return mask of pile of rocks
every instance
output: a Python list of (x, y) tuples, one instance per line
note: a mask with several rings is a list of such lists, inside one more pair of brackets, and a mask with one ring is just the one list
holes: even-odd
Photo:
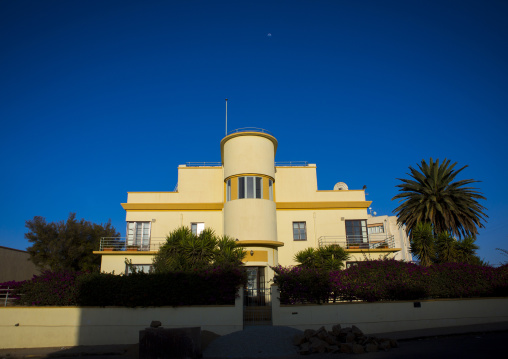
[(398, 348), (398, 342), (394, 339), (380, 338), (364, 335), (362, 331), (356, 326), (341, 328), (340, 324), (332, 326), (332, 331), (327, 331), (324, 326), (316, 330), (309, 329), (305, 330), (303, 334), (295, 335), (293, 343), (299, 347), (299, 353), (305, 355), (315, 353), (352, 353), (359, 354), (367, 352), (375, 352), (379, 350), (387, 351), (392, 348)]

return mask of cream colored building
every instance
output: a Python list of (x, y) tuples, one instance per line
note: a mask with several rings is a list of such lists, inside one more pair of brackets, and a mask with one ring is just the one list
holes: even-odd
[[(296, 264), (294, 260), (295, 253), (306, 248), (335, 244), (344, 247), (351, 255), (351, 261), (361, 261), (366, 253), (373, 259), (389, 253), (397, 253), (401, 251), (387, 232), (369, 236), (367, 228), (368, 217), (367, 210), (371, 202), (366, 200), (364, 190), (350, 190), (343, 185), (336, 186), (336, 190), (317, 190), (316, 164), (298, 163), (275, 163), (275, 157), (278, 144), (276, 138), (265, 130), (234, 130), (220, 141), (221, 162), (215, 164), (197, 163), (178, 166), (178, 188), (171, 192), (129, 192), (127, 202), (121, 205), (126, 210), (127, 236), (120, 240), (102, 239), (100, 251), (94, 252), (102, 256), (102, 271), (120, 273), (126, 270), (125, 259), (146, 270), (151, 263), (154, 255), (169, 233), (180, 226), (189, 226), (197, 234), (204, 228), (211, 228), (219, 235), (227, 234), (237, 240), (247, 251), (245, 262), (251, 276), (261, 285), (274, 276), (270, 267), (279, 264), (285, 266)], [(134, 251), (128, 251), (131, 246)]]
[(392, 246), (401, 250), (394, 253), (388, 257), (398, 260), (408, 262), (413, 261), (410, 249), (410, 243), (406, 231), (406, 227), (398, 225), (396, 216), (381, 215), (377, 216), (375, 211), (372, 215), (368, 215), (367, 221), (368, 233), (369, 237), (378, 236), (385, 237), (394, 242)]

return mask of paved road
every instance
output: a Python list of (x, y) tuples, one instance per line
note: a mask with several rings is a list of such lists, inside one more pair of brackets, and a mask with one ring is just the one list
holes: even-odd
[[(214, 355), (214, 359), (250, 358), (289, 359), (324, 359), (343, 358), (380, 359), (385, 358), (396, 359), (401, 358), (420, 359), (427, 358), (434, 359), (443, 358), (452, 359), (456, 358), (465, 359), (477, 359), (481, 358), (495, 359), (505, 357), (508, 350), (508, 330), (470, 334), (449, 335), (429, 337), (422, 339), (399, 340), (400, 347), (386, 352), (367, 353), (359, 355), (349, 354), (314, 354), (306, 356), (295, 355), (283, 356), (269, 356), (249, 355), (249, 347), (245, 351), (245, 355), (230, 356), (227, 352), (223, 357)], [(36, 349), (0, 350), (0, 359), (8, 359), (19, 358), (34, 359), (39, 358), (78, 359), (137, 359), (137, 346), (110, 347), (107, 351), (103, 349), (93, 351), (90, 346), (85, 352), (74, 349), (48, 352)]]
[[(366, 353), (358, 356), (362, 359), (400, 359), (404, 358), (417, 359), (434, 359), (443, 358), (452, 359), (456, 358), (465, 359), (481, 359), (485, 358), (492, 359), (507, 357), (508, 339), (508, 332), (492, 332), (494, 333), (472, 334), (442, 337), (437, 337), (418, 340), (399, 341), (400, 347), (384, 352)], [(304, 359), (329, 359), (341, 357), (353, 357), (359, 355), (349, 354), (340, 354), (337, 356), (332, 354), (314, 355), (295, 357), (287, 357), (284, 359)]]

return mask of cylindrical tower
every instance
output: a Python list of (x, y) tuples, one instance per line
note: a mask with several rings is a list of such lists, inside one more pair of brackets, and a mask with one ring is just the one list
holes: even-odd
[[(258, 278), (263, 277), (268, 281), (273, 275), (273, 271), (268, 267), (278, 265), (278, 255), (277, 248), (284, 244), (277, 241), (277, 225), (275, 195), (275, 165), (274, 160), (277, 147), (277, 140), (270, 134), (263, 130), (249, 130), (245, 131), (235, 131), (221, 140), (221, 153), (224, 170), (225, 201), (224, 208), (224, 234), (232, 237), (248, 251), (245, 260), (248, 270), (257, 276), (260, 287), (264, 281)], [(254, 284), (249, 282), (248, 287), (253, 288)]]
[(275, 170), (274, 161), (277, 143), (274, 137), (267, 133), (251, 131), (247, 132), (236, 132), (225, 137), (221, 142), (221, 152), (224, 170), (225, 191), (226, 195), (224, 209), (224, 233), (242, 242), (252, 240), (277, 241), (276, 209), (274, 199), (274, 186)]

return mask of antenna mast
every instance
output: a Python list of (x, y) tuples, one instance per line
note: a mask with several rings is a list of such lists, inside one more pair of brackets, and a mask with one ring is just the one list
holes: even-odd
[(226, 107), (225, 122), (225, 134), (227, 137), (227, 103), (228, 99), (227, 98), (225, 99), (226, 103)]

